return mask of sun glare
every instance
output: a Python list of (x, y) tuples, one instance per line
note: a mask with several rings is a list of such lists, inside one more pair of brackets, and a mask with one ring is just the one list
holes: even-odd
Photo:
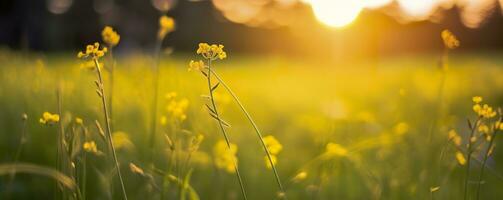
[(329, 26), (336, 27), (342, 27), (348, 25), (356, 19), (363, 7), (363, 4), (359, 1), (334, 0), (311, 0), (309, 3), (311, 4), (312, 8), (317, 19), (323, 23)]

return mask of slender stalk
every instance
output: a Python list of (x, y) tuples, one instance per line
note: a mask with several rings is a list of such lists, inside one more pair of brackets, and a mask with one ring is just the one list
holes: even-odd
[(94, 61), (97, 73), (99, 86), (98, 85), (98, 90), (99, 90), (102, 103), (106, 126), (106, 130), (107, 132), (109, 145), (112, 151), (113, 158), (115, 163), (115, 166), (117, 171), (121, 186), (123, 197), (124, 200), (127, 200), (127, 197), (125, 188), (123, 180), (121, 173), (120, 168), (112, 138), (112, 133), (110, 125), (110, 121), (108, 112), (105, 89), (104, 88), (103, 84), (103, 80), (99, 63), (97, 59), (93, 59)]
[[(23, 149), (23, 146), (26, 142), (26, 134), (27, 118), (28, 118), (26, 114), (23, 114), (22, 117), (22, 121), (21, 136), (19, 142), (19, 144), (17, 148), (13, 162), (13, 163), (15, 166), (18, 162)], [(15, 179), (16, 173), (13, 171), (10, 176), (9, 179), (7, 186), (6, 199), (10, 199), (11, 189), (13, 182)]]
[(499, 132), (495, 130), (492, 136), (488, 146), (485, 152), (483, 162), (482, 160), (481, 168), (478, 181), (477, 183), (476, 198), (478, 200), (480, 196), (481, 183), (483, 176), (484, 171), (487, 159), (488, 159), (489, 155), (488, 155), (493, 145), (493, 143), (497, 134), (495, 133)]
[(113, 54), (113, 47), (110, 46), (109, 49), (110, 49), (109, 53), (111, 62), (112, 63), (109, 69), (110, 83), (110, 89), (109, 93), (110, 93), (109, 97), (109, 101), (108, 106), (109, 104), (110, 119), (111, 123), (110, 124), (112, 130), (114, 130), (114, 125), (115, 121), (113, 109), (114, 83), (114, 71), (116, 62), (115, 61)]
[(269, 161), (272, 167), (275, 177), (277, 183), (280, 190), (283, 194), (285, 199), (287, 199), (287, 197), (285, 191), (281, 182), (279, 174), (274, 164), (270, 153), (263, 139), (263, 137), (258, 127), (247, 110), (245, 108), (237, 96), (231, 89), (218, 75), (214, 70), (213, 71), (209, 65), (208, 68), (210, 72), (209, 74), (208, 72), (208, 78), (212, 73), (217, 79), (225, 88), (231, 95), (240, 108), (247, 118), (248, 120), (252, 125), (258, 137), (259, 138), (264, 150), (266, 153)]
[[(218, 122), (221, 131), (223, 135), (229, 150), (231, 149), (230, 141), (223, 125), (223, 123), (220, 118), (216, 104), (214, 99), (212, 86), (211, 81), (211, 76), (212, 72), (211, 67), (211, 59), (208, 59), (208, 66), (207, 81), (210, 97), (211, 105)], [(233, 160), (233, 162), (237, 177), (241, 188), (242, 194), (244, 199), (247, 200), (247, 197), (243, 182), (241, 177), (240, 174), (236, 160)], [(217, 79), (219, 79), (216, 75)]]
[(464, 187), (464, 195), (463, 199), (465, 200), (467, 199), (468, 191), (468, 182), (470, 171), (470, 167), (472, 151), (472, 145), (471, 138), (472, 138), (479, 123), (481, 118), (479, 116), (475, 123), (471, 128), (471, 131), (468, 140), (467, 159), (465, 176)]
[(154, 158), (155, 150), (155, 140), (157, 133), (157, 123), (158, 101), (159, 79), (160, 75), (159, 74), (159, 64), (160, 52), (162, 45), (162, 39), (158, 38), (155, 45), (154, 53), (153, 70), (154, 76), (153, 80), (154, 92), (152, 99), (153, 97), (151, 104), (152, 108), (151, 113), (151, 130), (149, 142), (150, 148), (150, 162), (153, 162)]

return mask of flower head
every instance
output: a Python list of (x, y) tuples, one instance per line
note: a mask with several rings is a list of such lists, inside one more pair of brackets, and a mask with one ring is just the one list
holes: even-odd
[(478, 104), (482, 102), (483, 98), (479, 96), (474, 96), (473, 98), (472, 96), (472, 101), (476, 104)]
[(117, 32), (113, 30), (113, 28), (109, 26), (105, 26), (105, 27), (102, 31), (102, 39), (109, 47), (113, 47), (117, 45), (118, 44), (120, 40), (120, 36)]
[(268, 135), (263, 138), (265, 144), (271, 154), (276, 155), (281, 151), (283, 147), (275, 137), (271, 135)]
[[(275, 166), (277, 162), (277, 156), (273, 155), (271, 155), (271, 159), (270, 161), (268, 156), (265, 156), (264, 158), (266, 165), (266, 166), (268, 169), (272, 169), (273, 164)], [(272, 165), (271, 163), (272, 160)]]
[(460, 165), (465, 165), (467, 161), (466, 160), (466, 159), (462, 153), (458, 151), (457, 153), (456, 151), (456, 159)]
[(59, 122), (60, 118), (61, 117), (57, 114), (52, 114), (48, 112), (44, 112), (42, 115), (42, 116), (39, 120), (40, 123), (43, 124), (53, 124)]
[(443, 30), (441, 34), (442, 39), (446, 48), (450, 49), (454, 49), (460, 46), (460, 43), (456, 36), (451, 32), (448, 30)]
[(214, 158), (215, 166), (220, 169), (223, 169), (229, 173), (235, 173), (235, 168), (234, 164), (237, 163), (237, 159), (236, 155), (237, 151), (237, 145), (230, 143), (228, 147), (227, 144), (224, 140), (219, 140), (215, 145), (213, 149)]
[(85, 51), (80, 51), (77, 56), (79, 58), (81, 58), (85, 59), (86, 58), (97, 59), (104, 56), (105, 54), (108, 50), (106, 47), (101, 48), (101, 51), (100, 48), (100, 44), (97, 42), (96, 42), (92, 45), (87, 45)]
[(204, 58), (214, 60), (219, 59), (221, 60), (226, 58), (227, 56), (226, 52), (223, 50), (224, 46), (220, 44), (214, 44), (210, 45), (207, 43), (199, 43), (198, 48), (196, 51), (196, 53), (202, 55)]
[(188, 72), (189, 71), (201, 71), (205, 66), (204, 62), (201, 60), (197, 61), (191, 60), (189, 64)]
[(167, 34), (174, 31), (176, 25), (174, 19), (165, 15), (164, 15), (159, 18), (159, 25), (158, 38), (160, 39), (164, 39)]
[(81, 125), (83, 124), (83, 119), (78, 117), (75, 118), (75, 123)]
[(448, 139), (454, 143), (455, 145), (459, 147), (460, 146), (462, 142), (462, 138), (459, 136), (455, 130), (450, 130), (448, 133)]
[(189, 103), (188, 99), (184, 98), (183, 98), (179, 100), (173, 98), (169, 98), (172, 100), (169, 100), (167, 107), (166, 105), (166, 110), (168, 114), (172, 117), (181, 121), (185, 120), (187, 118), (186, 111), (188, 107)]
[(95, 154), (99, 152), (97, 148), (97, 146), (95, 142), (93, 141), (88, 141), (90, 142), (85, 142), (83, 145), (83, 149), (87, 152), (91, 153), (95, 153)]

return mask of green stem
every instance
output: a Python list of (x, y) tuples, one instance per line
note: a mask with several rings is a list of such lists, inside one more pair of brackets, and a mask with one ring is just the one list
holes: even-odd
[(480, 119), (480, 117), (479, 117), (471, 128), (471, 131), (468, 140), (467, 159), (465, 176), (464, 187), (464, 198), (462, 199), (466, 200), (467, 199), (468, 191), (468, 181), (470, 172), (470, 168), (472, 149), (472, 145), (471, 138), (472, 138), (479, 123)]
[[(23, 148), (22, 148), (26, 141), (26, 136), (27, 116), (26, 114), (23, 114), (22, 123), (21, 135), (18, 147), (17, 148), (13, 162), (13, 163), (15, 166), (18, 162)], [(6, 199), (10, 199), (11, 189), (13, 182), (15, 179), (16, 173), (13, 172), (10, 176), (9, 181), (7, 185)]]
[[(219, 115), (216, 104), (214, 100), (212, 87), (213, 87), (211, 83), (211, 76), (212, 72), (211, 67), (211, 59), (208, 59), (208, 65), (207, 82), (210, 96), (210, 100), (212, 105), (212, 108), (215, 113), (214, 113), (217, 118), (218, 124), (226, 142), (227, 146), (230, 151), (231, 148), (230, 141), (224, 127)], [(244, 199), (247, 200), (247, 197), (243, 182), (241, 177), (240, 174), (236, 160), (233, 160), (233, 162), (236, 173), (238, 179), (242, 194)], [(216, 75), (217, 79), (219, 79)]]
[(247, 110), (245, 108), (237, 96), (225, 82), (219, 77), (215, 71), (210, 68), (210, 65), (209, 67), (209, 71), (208, 75), (213, 74), (217, 79), (226, 89), (231, 95), (247, 118), (248, 120), (252, 125), (261, 143), (271, 165), (275, 176), (276, 181), (280, 190), (283, 194), (285, 199), (287, 199), (287, 197), (284, 189), (280, 179), (279, 174), (274, 164), (273, 163), (271, 155), (263, 139), (263, 137), (258, 127)]
[(114, 74), (115, 62), (113, 54), (113, 49), (110, 45), (109, 50), (110, 48), (109, 54), (110, 52), (110, 58), (112, 63), (110, 68), (109, 74), (110, 72), (110, 90), (109, 103), (110, 121), (111, 121), (110, 125), (112, 130), (114, 130), (114, 123), (115, 121), (113, 109), (114, 83)]
[[(62, 120), (61, 118), (58, 122), (58, 129), (59, 127), (58, 134), (58, 158), (59, 162), (58, 163), (58, 167), (59, 171), (66, 175), (68, 175), (66, 165), (67, 167), (65, 152), (66, 154), (65, 145), (65, 136), (63, 124)], [(57, 90), (57, 110), (58, 114), (62, 119), (62, 88), (61, 84), (59, 84)], [(62, 192), (62, 198), (66, 200), (66, 192), (64, 189)]]
[(493, 145), (493, 143), (495, 139), (497, 131), (494, 131), (493, 135), (492, 136), (486, 151), (484, 155), (484, 158), (481, 165), (481, 168), (477, 185), (476, 196), (477, 200), (479, 199), (480, 195), (481, 183), (483, 176), (484, 171), (487, 159), (488, 159), (489, 155), (488, 155)]
[(105, 116), (106, 129), (108, 137), (109, 146), (111, 147), (113, 157), (120, 182), (123, 196), (123, 200), (127, 200), (127, 197), (125, 188), (123, 180), (121, 173), (120, 168), (112, 138), (112, 133), (110, 125), (110, 121), (107, 107), (106, 95), (105, 90), (103, 84), (103, 80), (99, 63), (97, 59), (93, 59), (95, 64), (98, 77), (98, 81), (99, 85), (98, 88), (100, 92), (100, 96), (102, 101), (103, 106), (104, 118)]

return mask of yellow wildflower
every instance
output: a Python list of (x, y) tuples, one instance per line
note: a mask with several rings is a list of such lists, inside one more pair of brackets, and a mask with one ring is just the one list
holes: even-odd
[(479, 103), (481, 103), (483, 99), (479, 96), (476, 96), (472, 98), (472, 101), (475, 103), (473, 107), (472, 108), (475, 113), (480, 117), (487, 118), (491, 118), (495, 116), (496, 116), (497, 113), (496, 112), (492, 107), (487, 104), (482, 105)]
[(224, 46), (220, 44), (214, 44), (210, 45), (207, 43), (199, 43), (198, 49), (197, 49), (196, 53), (202, 55), (204, 58), (212, 60), (221, 59), (221, 60), (226, 58), (227, 56), (226, 52), (223, 50)]
[(82, 119), (78, 117), (76, 117), (75, 120), (76, 124), (82, 125), (83, 123), (83, 119)]
[(472, 96), (472, 101), (476, 104), (478, 104), (482, 102), (483, 98), (479, 96), (474, 96), (473, 98)]
[(465, 165), (467, 161), (466, 160), (464, 156), (461, 152), (457, 151), (459, 152), (456, 152), (456, 158), (459, 164), (461, 165)]
[(180, 100), (173, 99), (170, 101), (166, 107), (166, 111), (170, 114), (170, 116), (180, 120), (182, 121), (186, 119), (187, 118), (186, 114), (185, 114), (188, 107), (189, 103), (188, 99), (184, 98)]
[(330, 155), (331, 156), (338, 156), (343, 157), (347, 155), (348, 154), (348, 150), (342, 146), (338, 144), (334, 143), (328, 143), (326, 146), (326, 154)]
[(97, 42), (96, 42), (92, 45), (87, 45), (85, 51), (80, 51), (77, 56), (79, 58), (86, 58), (97, 59), (104, 56), (105, 54), (108, 50), (106, 47), (101, 48), (101, 51), (100, 48), (100, 44)]
[(51, 124), (59, 122), (60, 118), (61, 117), (57, 114), (52, 114), (48, 112), (44, 112), (42, 115), (42, 116), (39, 120), (40, 123), (43, 124)]
[(158, 38), (160, 39), (164, 39), (167, 34), (174, 31), (175, 29), (175, 23), (174, 19), (165, 15), (164, 15), (159, 18), (159, 25)]
[(196, 61), (191, 60), (189, 64), (188, 72), (189, 71), (199, 71), (203, 69), (204, 69), (205, 65), (203, 61), (202, 60)]
[[(264, 160), (266, 164), (266, 166), (268, 169), (272, 169), (272, 166), (270, 161), (267, 155), (266, 157), (265, 155)], [(271, 160), (273, 165), (276, 166), (277, 161), (277, 157), (275, 155), (271, 155)]]
[(102, 31), (102, 40), (111, 47), (112, 47), (116, 46), (119, 42), (120, 40), (120, 36), (117, 32), (113, 30), (113, 28), (109, 26), (105, 26), (105, 27)]
[(296, 176), (292, 178), (292, 181), (297, 182), (299, 182), (307, 178), (307, 172), (303, 171), (299, 172)]
[(269, 151), (270, 154), (275, 155), (279, 154), (283, 147), (275, 137), (271, 135), (270, 135), (263, 137), (263, 140), (266, 146)]
[(480, 133), (487, 133), (485, 134), (489, 133), (489, 127), (487, 125), (483, 124), (481, 125), (479, 125), (478, 130)]
[(237, 154), (237, 147), (236, 145), (231, 143), (229, 148), (224, 140), (219, 140), (215, 145), (213, 149), (214, 159), (215, 164), (217, 168), (222, 169), (223, 169), (229, 173), (235, 173), (235, 169), (234, 164), (237, 163), (236, 152)]
[(448, 135), (448, 139), (453, 142), (456, 146), (460, 146), (462, 142), (462, 138), (456, 133), (456, 131), (452, 129), (452, 130), (449, 131)]
[(445, 47), (449, 48), (450, 49), (454, 49), (460, 46), (460, 43), (456, 36), (451, 32), (448, 30), (443, 30), (441, 34), (441, 36), (443, 40)]
[(94, 141), (89, 141), (91, 142), (86, 142), (83, 144), (83, 148), (86, 152), (93, 153), (98, 153), (97, 145), (96, 144)]

